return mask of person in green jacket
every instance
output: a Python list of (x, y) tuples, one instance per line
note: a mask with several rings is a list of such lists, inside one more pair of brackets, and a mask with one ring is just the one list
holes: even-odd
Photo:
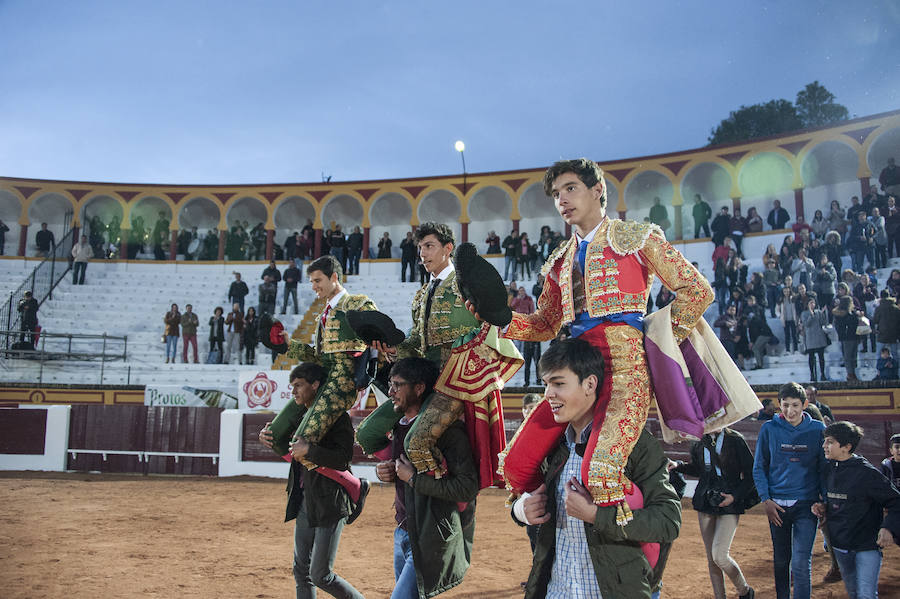
[(446, 472), (439, 479), (427, 473), (417, 473), (404, 450), (404, 438), (423, 409), (434, 397), (433, 388), (438, 376), (437, 366), (431, 361), (417, 356), (398, 360), (391, 368), (389, 394), (395, 411), (403, 416), (392, 428), (390, 438), (384, 432), (383, 414), (375, 411), (357, 428), (357, 437), (367, 435), (370, 428), (380, 436), (379, 442), (371, 446), (381, 455), (390, 458), (377, 464), (375, 471), (380, 481), (395, 484), (395, 507), (397, 526), (394, 532), (393, 562), (396, 582), (391, 599), (413, 599), (433, 597), (460, 584), (470, 564), (475, 524), (475, 500), (479, 490), (479, 478), (464, 425), (458, 420), (449, 426), (436, 441), (446, 464)]
[(583, 339), (557, 341), (542, 357), (540, 367), (547, 388), (544, 401), (548, 401), (557, 423), (569, 423), (557, 446), (542, 464), (543, 484), (531, 494), (524, 494), (513, 504), (512, 517), (519, 524), (540, 525), (531, 572), (525, 588), (525, 597), (566, 596), (611, 599), (650, 598), (652, 592), (658, 589), (669, 547), (678, 535), (681, 523), (681, 507), (677, 494), (669, 483), (667, 460), (658, 441), (644, 428), (626, 463), (625, 473), (636, 489), (626, 498), (633, 511), (633, 519), (623, 526), (616, 524), (616, 506), (597, 506), (580, 479), (582, 455), (592, 426), (593, 412), (603, 380), (603, 358), (599, 351)]
[(702, 199), (700, 194), (695, 194), (695, 202), (692, 208), (692, 214), (694, 221), (695, 239), (700, 237), (701, 229), (706, 237), (711, 237), (709, 222), (712, 215), (712, 211), (710, 205)]

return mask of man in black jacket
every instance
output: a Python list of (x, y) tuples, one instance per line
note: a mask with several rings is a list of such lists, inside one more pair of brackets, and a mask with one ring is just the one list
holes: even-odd
[(417, 245), (412, 232), (407, 232), (406, 237), (400, 244), (401, 254), (401, 282), (406, 282), (406, 273), (408, 267), (409, 269), (409, 281), (413, 283), (416, 279), (415, 275), (417, 255)]
[(730, 233), (730, 218), (727, 207), (723, 206), (720, 210), (720, 212), (713, 220), (711, 227), (712, 231), (712, 241), (716, 247), (723, 245), (725, 239)]
[(53, 232), (49, 230), (46, 221), (41, 224), (41, 230), (36, 233), (35, 242), (38, 250), (37, 255), (41, 257), (47, 257), (55, 245), (55, 240)]
[(772, 230), (776, 230), (783, 229), (789, 220), (790, 218), (787, 212), (781, 205), (780, 200), (775, 199), (773, 203), (773, 208), (767, 216), (767, 223), (771, 226)]
[(25, 342), (27, 338), (32, 347), (34, 347), (34, 332), (38, 324), (37, 313), (39, 306), (38, 302), (33, 296), (31, 291), (26, 291), (23, 298), (18, 303), (17, 309), (21, 314), (21, 323), (20, 328), (22, 332), (20, 338), (20, 342)]
[(359, 226), (355, 226), (352, 233), (347, 238), (347, 243), (348, 265), (347, 274), (359, 275), (359, 264), (361, 257), (364, 239)]
[(293, 261), (289, 261), (286, 269), (283, 274), (284, 287), (283, 298), (283, 305), (281, 314), (286, 314), (288, 302), (288, 297), (291, 296), (293, 300), (295, 315), (299, 313), (297, 294), (297, 286), (301, 279), (301, 272), (297, 267)]
[[(292, 460), (287, 487), (288, 499), (284, 522), (295, 520), (293, 573), (296, 585), (296, 597), (301, 598), (314, 597), (316, 587), (336, 597), (359, 599), (363, 597), (351, 584), (334, 573), (332, 569), (344, 525), (352, 510), (350, 497), (340, 484), (314, 470), (307, 470), (299, 460), (305, 459), (319, 466), (344, 471), (348, 470), (353, 453), (354, 432), (349, 416), (345, 411), (317, 444), (311, 444), (300, 438), (291, 445)], [(309, 408), (320, 385), (324, 383), (326, 372), (320, 365), (312, 363), (300, 363), (289, 376), (294, 401), (305, 408)], [(272, 448), (273, 436), (267, 424), (259, 434), (260, 443)]]
[(244, 303), (246, 295), (248, 295), (249, 290), (245, 282), (242, 281), (240, 272), (234, 272), (235, 280), (231, 283), (228, 294), (228, 300), (230, 304), (238, 303), (243, 313), (245, 309)]

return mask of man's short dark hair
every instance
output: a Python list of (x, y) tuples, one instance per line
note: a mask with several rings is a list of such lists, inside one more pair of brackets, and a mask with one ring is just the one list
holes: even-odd
[(324, 255), (310, 263), (306, 270), (308, 277), (312, 272), (319, 271), (329, 279), (336, 272), (338, 281), (341, 281), (343, 274), (341, 265), (335, 257), (331, 255)]
[(792, 398), (799, 399), (804, 402), (807, 401), (805, 390), (803, 386), (796, 382), (790, 382), (783, 385), (779, 390), (778, 398), (780, 403), (784, 398)]
[(549, 348), (542, 356), (539, 363), (539, 372), (544, 373), (549, 373), (567, 368), (577, 375), (581, 382), (591, 375), (596, 375), (598, 380), (597, 390), (598, 394), (604, 377), (605, 369), (604, 360), (600, 351), (585, 340), (574, 338), (559, 341), (553, 344)]
[(327, 376), (327, 372), (325, 368), (318, 364), (313, 362), (304, 362), (299, 364), (290, 372), (289, 381), (301, 378), (311, 385), (315, 382), (319, 382), (320, 385), (324, 384)]
[(529, 393), (524, 395), (522, 402), (524, 408), (530, 405), (537, 404), (541, 399), (541, 395), (536, 393)]
[(900, 443), (900, 433), (896, 433), (898, 434), (894, 434), (891, 436), (889, 444), (891, 445)]
[(443, 223), (427, 222), (418, 226), (415, 233), (416, 242), (421, 242), (427, 235), (434, 235), (442, 245), (453, 244), (455, 247), (455, 236), (451, 228), (447, 225)]
[(847, 421), (838, 421), (827, 426), (824, 431), (824, 436), (831, 437), (837, 441), (840, 446), (850, 445), (851, 453), (855, 450), (863, 436), (863, 429), (854, 423)]
[[(543, 179), (543, 185), (544, 191), (547, 196), (551, 196), (553, 181), (559, 176), (568, 172), (574, 173), (588, 188), (592, 188), (599, 182), (603, 181), (603, 169), (593, 161), (586, 158), (578, 158), (578, 159), (558, 161), (553, 164), (545, 173)], [(607, 202), (607, 189), (605, 185), (601, 199), (601, 203), (605, 206)]]
[(423, 398), (429, 395), (433, 389), (439, 373), (437, 366), (430, 360), (417, 357), (409, 357), (397, 361), (391, 369), (390, 376), (396, 376), (414, 385), (422, 383), (425, 387)]

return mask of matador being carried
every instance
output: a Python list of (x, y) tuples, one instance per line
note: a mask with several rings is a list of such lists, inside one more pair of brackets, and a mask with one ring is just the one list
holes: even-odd
[[(552, 253), (541, 271), (546, 281), (534, 314), (515, 314), (503, 336), (521, 341), (545, 341), (553, 339), (563, 325), (568, 325), (572, 336), (583, 338), (601, 351), (608, 369), (594, 412), (594, 421), (582, 466), (582, 480), (598, 505), (617, 506), (617, 519), (622, 525), (632, 517), (625, 498), (633, 489), (624, 472), (626, 462), (645, 425), (653, 394), (644, 343), (644, 315), (654, 275), (676, 294), (669, 313), (676, 346), (690, 334), (714, 298), (709, 282), (666, 239), (658, 226), (609, 218), (606, 213), (607, 189), (600, 166), (584, 158), (555, 163), (543, 176), (544, 190), (566, 223), (572, 226), (575, 234)], [(531, 491), (538, 484), (537, 467), (562, 434), (564, 426), (554, 422), (552, 405), (543, 400), (526, 420), (501, 457), (501, 470), (514, 493)]]

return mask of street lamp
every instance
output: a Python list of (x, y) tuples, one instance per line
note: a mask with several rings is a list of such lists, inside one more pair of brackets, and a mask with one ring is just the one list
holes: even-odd
[(457, 140), (454, 145), (455, 149), (460, 153), (462, 161), (463, 173), (463, 190), (464, 196), (467, 192), (467, 181), (465, 161), (464, 155), (465, 145), (462, 140)]

